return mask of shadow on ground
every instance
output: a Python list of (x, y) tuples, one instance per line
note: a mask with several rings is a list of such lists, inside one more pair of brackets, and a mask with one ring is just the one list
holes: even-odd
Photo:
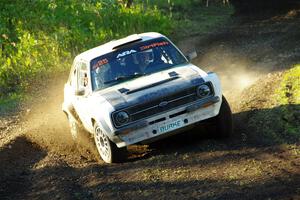
[(0, 180), (0, 199), (6, 199), (7, 196), (11, 199), (22, 199), (23, 195), (22, 194), (27, 192), (29, 187), (33, 184), (28, 177), (30, 177), (31, 171), (32, 166), (37, 162), (44, 158), (47, 153), (41, 149), (36, 145), (31, 143), (26, 137), (22, 136), (17, 138), (13, 141), (0, 149), (0, 169), (1, 173)]
[[(290, 105), (270, 109), (250, 111), (234, 114), (234, 120), (236, 124), (235, 133), (230, 139), (219, 141), (213, 140), (193, 130), (159, 142), (155, 145), (155, 149), (136, 150), (135, 154), (145, 155), (138, 158), (129, 159), (127, 162), (109, 165), (97, 162), (91, 162), (83, 166), (79, 164), (71, 166), (62, 157), (55, 161), (51, 161), (51, 157), (45, 151), (22, 136), (1, 149), (0, 154), (1, 183), (0, 192), (0, 199), (270, 199), (300, 199), (300, 163), (299, 154), (293, 154), (292, 150), (281, 145), (290, 144), (296, 144), (294, 148), (299, 150), (299, 134), (297, 143), (294, 137), (288, 137), (284, 134), (281, 140), (274, 142), (256, 141), (264, 135), (251, 130), (247, 132), (250, 120), (258, 115), (271, 117), (283, 109), (288, 109), (300, 110), (300, 105)], [(43, 165), (37, 164), (42, 160), (50, 160)], [(279, 137), (282, 129), (274, 129)], [(291, 124), (299, 125), (298, 121), (292, 121)], [(255, 135), (254, 139), (247, 140)], [(294, 119), (299, 119), (297, 114)], [(82, 164), (86, 161), (79, 160)], [(266, 122), (270, 120), (266, 118)]]

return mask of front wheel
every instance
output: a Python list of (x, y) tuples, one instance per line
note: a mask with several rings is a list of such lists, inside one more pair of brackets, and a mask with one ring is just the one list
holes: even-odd
[(214, 122), (215, 128), (216, 129), (215, 136), (218, 138), (226, 138), (231, 136), (233, 132), (233, 126), (232, 113), (229, 104), (224, 96), (222, 96), (222, 102), (219, 113), (214, 119), (215, 124)]
[(96, 146), (100, 156), (104, 162), (108, 163), (121, 162), (124, 157), (125, 152), (126, 154), (126, 148), (118, 148), (114, 143), (110, 141), (108, 137), (101, 129), (97, 124), (95, 124), (94, 129), (94, 137)]

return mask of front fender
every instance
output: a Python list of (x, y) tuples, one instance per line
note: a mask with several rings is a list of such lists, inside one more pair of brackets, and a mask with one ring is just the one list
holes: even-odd
[(115, 129), (112, 123), (111, 116), (110, 116), (113, 111), (115, 111), (115, 109), (113, 107), (106, 99), (99, 95), (92, 98), (90, 103), (91, 107), (90, 108), (91, 118), (91, 122), (89, 126), (90, 129), (93, 134), (94, 132), (94, 127), (93, 121), (97, 122), (97, 123), (110, 139), (114, 138), (115, 134), (114, 135)]

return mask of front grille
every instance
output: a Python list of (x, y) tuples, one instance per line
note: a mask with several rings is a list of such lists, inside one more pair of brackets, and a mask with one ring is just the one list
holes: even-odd
[[(150, 117), (170, 110), (193, 102), (199, 100), (199, 98), (197, 95), (197, 87), (200, 85), (197, 85), (181, 91), (153, 100), (150, 102), (145, 103), (132, 106), (122, 110), (126, 111), (129, 114), (130, 118), (130, 123), (134, 122), (138, 120)], [(212, 87), (210, 83), (206, 83), (210, 87), (212, 91), (212, 96), (213, 92)], [(162, 101), (166, 105), (161, 105), (163, 104)]]
[[(131, 117), (131, 121), (134, 121), (152, 116), (159, 113), (170, 110), (177, 107), (197, 100), (198, 98), (196, 93), (196, 89), (193, 89), (193, 92), (186, 94), (186, 92), (180, 92), (175, 95), (169, 96), (153, 101), (146, 106), (145, 105), (137, 106), (127, 109), (127, 110)], [(161, 101), (162, 102), (169, 102), (164, 106), (160, 106)]]

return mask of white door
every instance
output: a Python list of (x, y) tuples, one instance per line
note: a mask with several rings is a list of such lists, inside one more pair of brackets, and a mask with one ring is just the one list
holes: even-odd
[(91, 117), (89, 111), (90, 113), (91, 107), (90, 109), (91, 104), (89, 102), (88, 104), (90, 93), (91, 95), (91, 88), (88, 73), (87, 65), (84, 61), (80, 61), (76, 64), (77, 72), (77, 77), (76, 90), (80, 92), (82, 92), (82, 94), (77, 93), (77, 95), (75, 95), (75, 98), (73, 104), (76, 111), (80, 119), (84, 126), (85, 126), (88, 130), (91, 125)]

